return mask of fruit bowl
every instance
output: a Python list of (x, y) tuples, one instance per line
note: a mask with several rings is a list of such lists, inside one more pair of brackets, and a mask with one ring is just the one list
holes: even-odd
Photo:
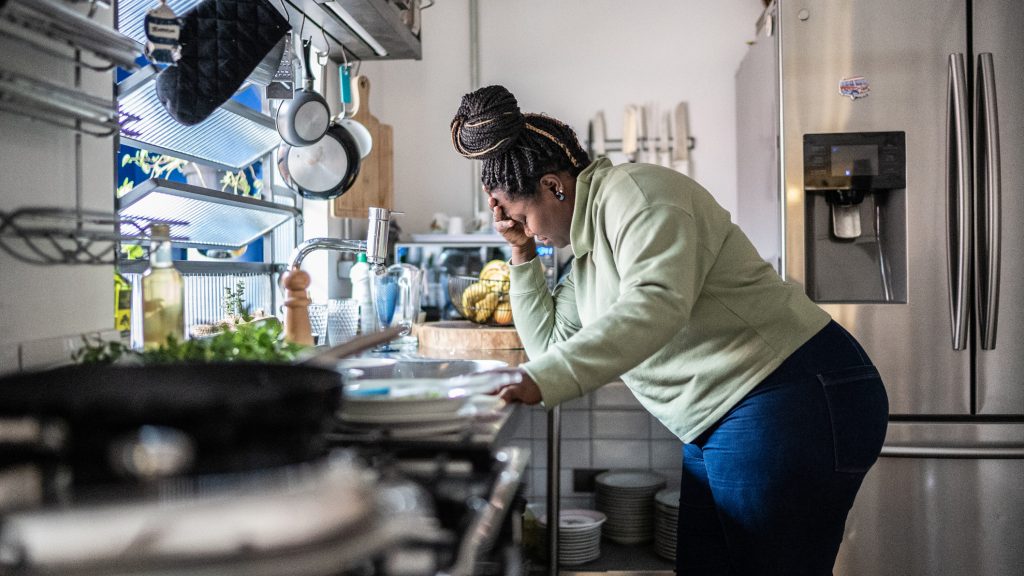
[(465, 276), (451, 275), (448, 281), (448, 294), (457, 311), (466, 319), (478, 324), (501, 326), (513, 324), (509, 291), (509, 281), (500, 279), (484, 279), (474, 276)]

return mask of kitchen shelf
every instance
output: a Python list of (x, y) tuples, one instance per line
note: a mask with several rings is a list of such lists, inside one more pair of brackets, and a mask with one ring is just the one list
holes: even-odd
[[(183, 260), (174, 262), (174, 267), (183, 275), (268, 274), (282, 273), (287, 269), (285, 264), (272, 264), (257, 262), (219, 261), (191, 261)], [(143, 273), (150, 265), (149, 261), (145, 259), (138, 260), (121, 260), (118, 265), (119, 272), (129, 274)]]
[[(420, 59), (422, 53), (420, 39), (403, 23), (401, 9), (387, 0), (268, 0), (279, 11), (287, 7), (287, 16), (291, 25), (296, 32), (303, 28), (303, 17), (306, 18), (303, 35), (310, 38), (319, 50), (327, 51), (330, 59), (339, 63), (352, 58), (359, 60)], [(138, 41), (143, 41), (142, 28), (146, 12), (153, 7), (153, 0), (124, 0), (118, 4), (118, 29)], [(180, 16), (197, 4), (201, 0), (168, 0), (167, 4)], [(323, 46), (323, 34), (328, 37), (328, 46)], [(342, 55), (342, 45), (348, 52)]]
[[(38, 51), (72, 61), (75, 65), (101, 71), (117, 66), (130, 70), (136, 69), (135, 59), (142, 54), (140, 47), (122, 34), (94, 21), (58, 0), (8, 0), (0, 3), (0, 34), (32, 46)], [(76, 54), (78, 50), (89, 53), (102, 60), (102, 64), (89, 64), (80, 60)]]
[(95, 97), (76, 89), (69, 88), (0, 68), (0, 110), (24, 116), (72, 130), (99, 137), (112, 136), (118, 129), (118, 113), (112, 100)]
[(161, 179), (149, 179), (118, 200), (118, 211), (120, 218), (155, 221), (169, 217), (188, 224), (171, 227), (172, 243), (178, 246), (197, 248), (220, 248), (239, 249), (284, 223), (301, 215), (297, 209), (270, 202)]
[(272, 117), (260, 113), (233, 99), (227, 101), (202, 122), (192, 126), (183, 126), (170, 116), (157, 96), (155, 79), (160, 70), (156, 66), (147, 65), (118, 85), (118, 98), (121, 115), (121, 141), (132, 146), (182, 159), (214, 165), (232, 170), (239, 170), (258, 160), (279, 146), (282, 141)]

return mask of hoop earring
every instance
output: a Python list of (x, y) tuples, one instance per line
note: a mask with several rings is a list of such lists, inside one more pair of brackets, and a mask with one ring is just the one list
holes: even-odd
[(558, 201), (564, 201), (566, 197), (564, 193), (563, 189), (559, 188), (555, 193), (555, 196)]

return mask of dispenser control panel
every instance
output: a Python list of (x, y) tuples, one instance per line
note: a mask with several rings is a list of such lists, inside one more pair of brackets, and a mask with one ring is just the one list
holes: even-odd
[(804, 134), (804, 190), (883, 190), (902, 189), (906, 187), (906, 156), (904, 132), (860, 132), (852, 133)]

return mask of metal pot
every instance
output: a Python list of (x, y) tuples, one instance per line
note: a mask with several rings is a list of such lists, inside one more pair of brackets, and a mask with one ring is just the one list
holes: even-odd
[(278, 109), (276, 117), (276, 125), (279, 133), (284, 141), (293, 146), (310, 146), (322, 139), (330, 124), (330, 111), (326, 100), (313, 89), (313, 76), (310, 63), (311, 48), (309, 40), (303, 40), (303, 87), (295, 91), (293, 98), (284, 101)]
[(331, 125), (322, 139), (311, 146), (295, 146), (284, 144), (279, 148), (278, 168), (287, 185), (307, 199), (328, 200), (340, 196), (354, 184), (359, 173), (361, 162), (361, 154), (358, 143), (350, 132), (336, 120)]

